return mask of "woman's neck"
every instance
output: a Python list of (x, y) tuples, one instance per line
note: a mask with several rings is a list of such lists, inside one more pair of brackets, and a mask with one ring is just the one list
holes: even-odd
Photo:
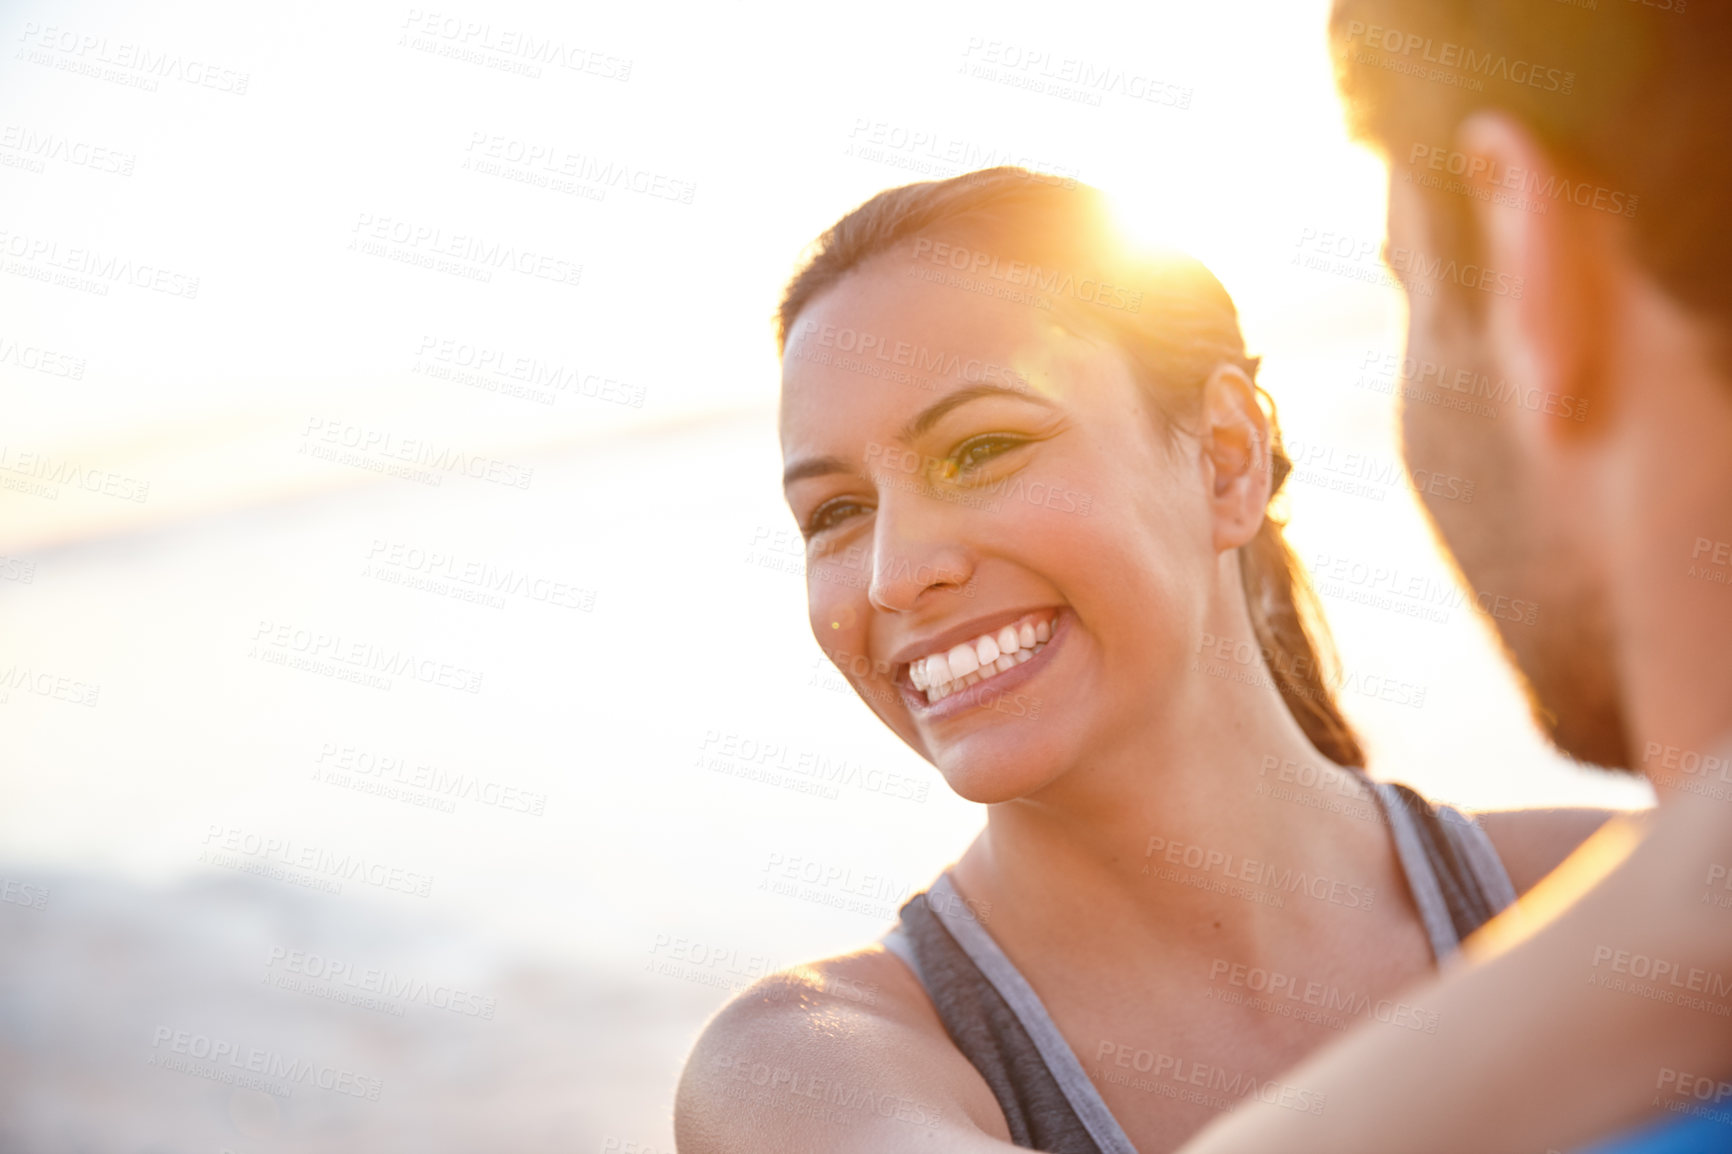
[(985, 903), (1001, 926), (1042, 926), (1081, 949), (1196, 951), (1250, 965), (1291, 954), (1292, 943), (1340, 922), (1346, 911), (1372, 909), (1395, 869), (1378, 801), (1361, 775), (1332, 764), (1310, 744), (1273, 685), (1220, 678), (1199, 669), (1142, 722), (1080, 762), (1038, 794), (990, 806), (987, 828), (954, 869), (959, 888), (972, 900)]

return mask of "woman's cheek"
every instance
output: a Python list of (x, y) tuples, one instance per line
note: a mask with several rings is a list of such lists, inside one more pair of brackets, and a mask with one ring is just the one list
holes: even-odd
[(861, 653), (864, 636), (864, 615), (830, 583), (813, 577), (808, 578), (809, 618), (814, 637), (821, 649), (835, 661), (838, 654)]

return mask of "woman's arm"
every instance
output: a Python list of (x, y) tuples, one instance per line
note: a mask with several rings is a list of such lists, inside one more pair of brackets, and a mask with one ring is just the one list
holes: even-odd
[(982, 1077), (948, 1039), (922, 988), (903, 963), (880, 948), (767, 977), (739, 995), (704, 1030), (683, 1072), (675, 1104), (676, 1143), (681, 1154), (913, 1154), (997, 1154), (1016, 1150), (996, 1101)]
[(1636, 812), (1584, 807), (1554, 807), (1505, 810), (1475, 811), (1472, 816), (1492, 842), (1517, 894), (1525, 894), (1567, 859), (1608, 821), (1615, 817), (1636, 817)]
[(1327, 1111), (1314, 1118), (1256, 1104), (1217, 1123), (1184, 1148), (1185, 1154), (1381, 1154), (1396, 1149), (1413, 1154), (1508, 1151), (1520, 1154), (1569, 1149), (1652, 1115), (1667, 1072), (1724, 1078), (1732, 1067), (1732, 912), (1703, 900), (1714, 871), (1732, 860), (1732, 806), (1682, 803), (1652, 813), (1645, 831), (1622, 819), (1603, 829), (1511, 911), (1487, 926), (1467, 947), (1468, 959), (1418, 996), (1441, 1016), (1435, 1036), (1367, 1027), (1304, 1063), (1292, 1077), (1329, 1095)]

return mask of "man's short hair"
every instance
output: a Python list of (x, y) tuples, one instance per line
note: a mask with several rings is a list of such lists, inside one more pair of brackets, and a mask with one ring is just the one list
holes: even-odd
[[(1629, 218), (1639, 261), (1669, 294), (1716, 329), (1732, 332), (1732, 54), (1732, 5), (1723, 0), (1336, 0), (1330, 30), (1333, 57), (1353, 131), (1388, 156), (1394, 178), (1420, 184), (1427, 199), (1435, 257), (1472, 262), (1480, 250), (1470, 202), (1488, 195), (1467, 185), (1469, 172), (1490, 174), (1498, 202), (1531, 212), (1559, 211), (1563, 201)], [(1461, 120), (1480, 110), (1503, 111), (1526, 127), (1559, 169), (1560, 176), (1544, 181), (1463, 153), (1454, 140)], [(1468, 290), (1465, 298), (1476, 312), (1481, 295)]]

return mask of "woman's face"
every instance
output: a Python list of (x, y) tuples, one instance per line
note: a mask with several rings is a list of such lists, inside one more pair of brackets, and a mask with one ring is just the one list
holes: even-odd
[(916, 266), (900, 250), (871, 260), (813, 299), (796, 319), (784, 353), (781, 410), (787, 501), (807, 540), (807, 588), (811, 626), (817, 641), (876, 714), (935, 765), (959, 795), (983, 803), (1027, 796), (1151, 723), (1188, 667), (1220, 570), (1212, 536), (1207, 465), (1190, 436), (1162, 441), (1156, 415), (1117, 348), (1063, 329), (1049, 311), (909, 274)]

